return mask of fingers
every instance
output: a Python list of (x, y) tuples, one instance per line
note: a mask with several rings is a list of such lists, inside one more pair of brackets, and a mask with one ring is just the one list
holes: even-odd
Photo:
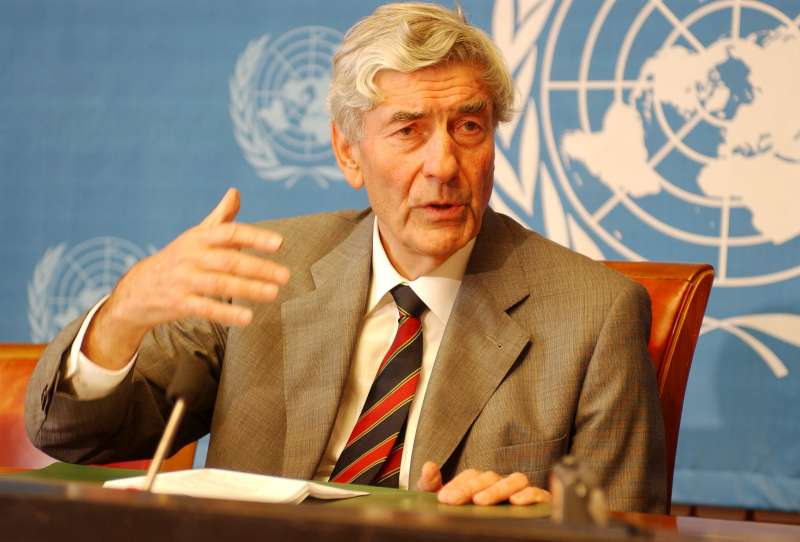
[(225, 303), (201, 296), (193, 295), (184, 298), (182, 304), (182, 309), (187, 313), (205, 319), (218, 322), (224, 325), (235, 326), (247, 326), (252, 320), (253, 316), (252, 312), (249, 308), (238, 305)]
[(549, 491), (536, 487), (531, 487), (529, 486), (510, 496), (508, 500), (511, 504), (518, 505), (529, 505), (544, 502), (550, 502), (551, 498)]
[(239, 249), (251, 249), (261, 252), (275, 252), (282, 245), (282, 237), (277, 233), (253, 226), (225, 221), (234, 219), (238, 203), (238, 193), (234, 190), (228, 192), (218, 206), (201, 225), (186, 232), (162, 252), (162, 268), (166, 269), (163, 289), (182, 292), (177, 313), (182, 317), (190, 316), (217, 321), (225, 325), (247, 325), (252, 319), (252, 310), (220, 302), (219, 299), (245, 299), (258, 302), (271, 302), (277, 298), (279, 287), (289, 282), (290, 272), (286, 267), (256, 255), (243, 252)]
[(182, 292), (177, 300), (178, 317), (191, 316), (216, 321), (224, 325), (237, 326), (248, 325), (252, 319), (252, 309), (223, 301), (219, 299), (249, 300), (259, 302), (272, 302), (277, 298), (280, 286), (289, 280), (289, 271), (273, 262), (231, 251), (219, 251), (225, 253), (215, 257), (201, 256), (200, 259), (205, 262), (210, 270), (203, 269), (191, 263), (176, 268), (173, 274), (178, 275), (176, 279), (170, 282), (172, 289)]
[(269, 260), (232, 250), (210, 249), (196, 256), (196, 260), (190, 264), (194, 267), (181, 274), (185, 277), (188, 291), (205, 296), (230, 299), (247, 299), (252, 301), (269, 302), (274, 301), (278, 294), (279, 286), (284, 285), (289, 281), (290, 273), (287, 268)]
[(259, 227), (233, 222), (240, 207), (240, 194), (233, 188), (228, 190), (214, 210), (197, 226), (186, 231), (161, 251), (136, 265), (120, 283), (119, 305), (130, 317), (130, 328), (147, 329), (159, 324), (187, 317), (195, 317), (215, 321), (225, 325), (244, 326), (252, 321), (253, 311), (249, 308), (221, 300), (247, 300), (257, 302), (270, 302), (276, 299), (280, 287), (288, 282), (290, 274), (288, 268), (252, 253), (275, 253), (284, 241), (279, 234)]
[(421, 491), (436, 492), (442, 488), (442, 478), (439, 466), (435, 463), (428, 461), (423, 465), (420, 477), (417, 485)]
[(288, 269), (270, 260), (228, 249), (210, 249), (193, 256), (188, 256), (181, 268), (176, 270), (181, 285), (179, 288), (187, 297), (183, 308), (185, 315), (214, 320), (226, 325), (248, 325), (252, 318), (252, 312), (248, 309), (221, 302), (212, 298), (235, 299), (244, 299), (260, 302), (273, 302), (277, 297), (280, 286), (288, 282), (290, 274)]
[[(530, 485), (527, 476), (518, 472), (505, 477), (491, 471), (481, 471), (473, 469), (468, 469), (460, 473), (443, 487), (438, 493), (438, 499), (442, 504), (461, 505), (471, 503), (478, 505), (492, 505), (508, 501), (515, 505), (528, 505), (543, 502), (550, 502), (550, 492)], [(426, 476), (425, 467), (423, 467), (421, 479)]]
[(238, 224), (233, 222), (240, 208), (240, 193), (234, 188), (230, 188), (212, 211), (200, 224), (200, 228), (193, 228), (201, 232), (200, 241), (212, 246), (238, 248), (250, 248), (265, 252), (274, 252), (281, 246), (282, 238), (277, 234), (268, 230), (244, 224)]
[[(204, 252), (198, 259), (196, 265), (203, 270), (221, 273), (283, 285), (289, 281), (290, 271), (285, 267), (269, 260), (235, 251), (214, 249)], [(212, 294), (216, 296), (225, 294)]]
[(438, 500), (443, 503), (459, 505), (471, 502), (473, 497), (476, 493), (480, 492), (498, 482), (502, 478), (497, 473), (490, 471), (478, 471), (474, 469), (467, 469), (456, 476), (441, 489), (438, 494)]
[(249, 248), (261, 252), (272, 253), (279, 249), (282, 243), (282, 239), (280, 235), (269, 230), (246, 224), (227, 222), (201, 228), (198, 233), (201, 242), (213, 247), (238, 248)]
[(506, 501), (513, 495), (527, 488), (529, 483), (527, 476), (521, 473), (514, 473), (510, 475), (497, 481), (497, 482), (473, 495), (472, 500), (475, 504), (484, 505), (490, 505)]
[(271, 302), (277, 297), (278, 289), (277, 284), (241, 278), (236, 276), (218, 273), (210, 273), (196, 272), (192, 278), (192, 290), (196, 293), (219, 298), (240, 299), (247, 299), (255, 301)]
[(218, 225), (223, 223), (230, 222), (234, 219), (240, 208), (240, 193), (234, 188), (229, 188), (223, 197), (217, 205), (205, 219), (200, 224), (204, 226), (209, 226)]

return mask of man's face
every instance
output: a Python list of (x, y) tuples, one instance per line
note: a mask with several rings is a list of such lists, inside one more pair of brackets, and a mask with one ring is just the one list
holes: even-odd
[(374, 81), (384, 99), (379, 105), (364, 115), (363, 138), (355, 144), (345, 143), (334, 129), (334, 145), (348, 181), (355, 189), (365, 185), (371, 206), (377, 217), (383, 246), (396, 268), (408, 278), (414, 278), (436, 267), (477, 235), (492, 190), (494, 162), (494, 124), (491, 98), (480, 78), (480, 69), (464, 64), (445, 64), (408, 73), (385, 70), (378, 73)]

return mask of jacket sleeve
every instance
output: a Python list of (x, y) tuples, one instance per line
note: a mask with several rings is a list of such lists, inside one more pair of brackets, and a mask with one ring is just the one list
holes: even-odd
[(640, 511), (664, 513), (666, 505), (666, 470), (664, 429), (654, 369), (647, 347), (650, 324), (650, 306), (648, 294), (639, 284), (629, 283), (616, 297), (607, 315), (588, 365), (578, 402), (571, 453), (581, 458), (598, 477), (601, 486), (606, 488), (610, 509), (620, 511)]
[(25, 406), (25, 422), (28, 435), (32, 442), (45, 453), (63, 461), (78, 463), (101, 463), (152, 457), (173, 405), (166, 398), (166, 389), (178, 363), (207, 363), (210, 368), (208, 375), (200, 385), (203, 391), (195, 406), (187, 412), (175, 441), (172, 452), (207, 433), (209, 429), (226, 335), (225, 328), (198, 320), (189, 320), (156, 327), (143, 340), (134, 368), (110, 394), (94, 400), (79, 400), (59, 385), (61, 370), (85, 315), (70, 324), (50, 343), (36, 366), (28, 385)]

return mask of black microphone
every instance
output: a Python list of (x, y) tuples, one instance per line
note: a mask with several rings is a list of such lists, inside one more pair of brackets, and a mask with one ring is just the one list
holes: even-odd
[(153, 458), (147, 472), (143, 489), (150, 492), (156, 475), (159, 471), (167, 453), (172, 447), (177, 431), (186, 409), (195, 406), (201, 399), (207, 387), (210, 369), (207, 362), (203, 360), (192, 360), (178, 364), (174, 375), (167, 389), (167, 399), (174, 401), (174, 406)]

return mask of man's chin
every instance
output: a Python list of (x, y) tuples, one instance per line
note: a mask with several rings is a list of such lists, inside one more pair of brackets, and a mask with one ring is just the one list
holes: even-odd
[(463, 230), (461, 230), (458, 235), (440, 235), (445, 232), (432, 232), (417, 244), (417, 252), (421, 255), (443, 262), (467, 244), (471, 238), (463, 235)]

